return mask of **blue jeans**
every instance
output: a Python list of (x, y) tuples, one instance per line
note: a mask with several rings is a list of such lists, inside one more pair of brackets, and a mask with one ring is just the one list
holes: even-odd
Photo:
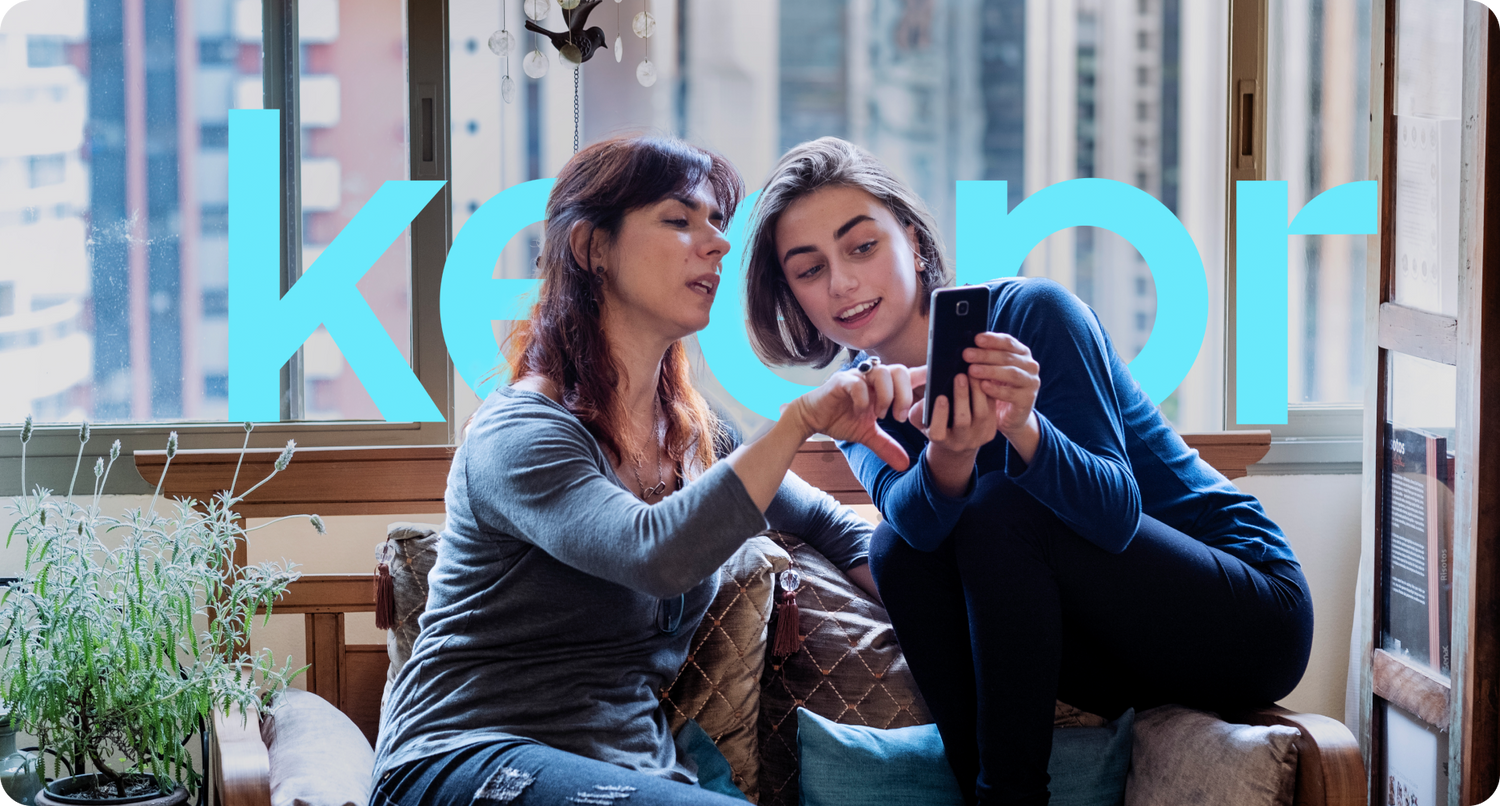
[(467, 806), (559, 804), (584, 804), (588, 806), (745, 806), (742, 802), (690, 785), (631, 770), (539, 744), (504, 740), (467, 746), (442, 755), (412, 761), (387, 773), (376, 785), (369, 806)]
[(871, 569), (917, 684), (943, 738), (948, 759), (968, 803), (1047, 804), (1054, 700), (1114, 719), (1126, 709), (1176, 703), (1213, 710), (1267, 704), (1286, 696), (1300, 680), (1310, 653), (1314, 617), (1307, 584), (1297, 563), (1280, 561), (1254, 567), (1146, 516), (1125, 552), (1114, 556), (1083, 539), (1039, 502), (985, 522), (966, 516), (937, 551), (916, 551), (885, 523), (871, 537)]

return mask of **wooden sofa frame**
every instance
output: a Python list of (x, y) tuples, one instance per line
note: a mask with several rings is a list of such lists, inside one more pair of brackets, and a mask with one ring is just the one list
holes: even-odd
[[(443, 496), (452, 448), (437, 447), (302, 449), (289, 467), (236, 509), (246, 517), (273, 517), (295, 513), (408, 515), (443, 512)], [(344, 643), (344, 614), (374, 611), (372, 574), (304, 575), (275, 606), (275, 613), (302, 613), (306, 619), (307, 687), (346, 713), (374, 745), (388, 660), (385, 645), (353, 645)], [(1322, 715), (1296, 713), (1274, 706), (1224, 717), (1242, 724), (1290, 726), (1300, 730), (1295, 806), (1364, 806), (1367, 801), (1367, 779), (1358, 742), (1341, 722)], [(258, 716), (215, 714), (208, 771), (216, 802), (225, 806), (270, 806), (270, 758), (260, 736)], [(228, 484), (239, 458), (238, 452), (178, 451), (163, 490), (170, 495), (205, 499)], [(831, 441), (808, 441), (794, 462), (793, 471), (847, 505), (871, 503)], [(1246, 468), (1265, 455), (1271, 439), (1267, 430), (1182, 435), (1203, 458), (1231, 479), (1246, 475)], [(135, 463), (142, 476), (153, 485), (159, 480), (166, 460), (164, 452), (137, 452)], [(243, 472), (250, 478), (264, 477), (280, 449), (248, 451)], [(242, 545), (235, 562), (246, 562)]]

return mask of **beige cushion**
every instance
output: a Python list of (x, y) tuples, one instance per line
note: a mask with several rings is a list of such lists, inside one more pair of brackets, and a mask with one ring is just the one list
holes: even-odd
[(269, 753), (271, 806), (366, 806), (370, 798), (375, 755), (365, 736), (349, 718), (321, 697), (300, 689), (288, 688), (282, 692), (261, 725), (261, 734)]
[[(388, 652), (390, 660), (387, 691), (411, 653), (414, 642), (419, 632), (418, 619), (425, 610), (428, 596), (427, 578), (436, 560), (441, 525), (421, 523), (395, 522), (388, 525), (387, 541), (395, 551), (395, 557), (390, 562), (395, 604), (395, 620), (388, 634)], [(376, 545), (377, 558), (386, 543)]]
[(1134, 726), (1134, 743), (1125, 801), (1126, 806), (1264, 806), (1291, 804), (1295, 791), (1298, 730), (1285, 726), (1255, 726), (1227, 723), (1209, 713), (1171, 704), (1137, 714)]
[(728, 760), (735, 785), (753, 799), (759, 787), (759, 761), (757, 723), (760, 706), (760, 681), (764, 670), (768, 638), (767, 625), (773, 605), (775, 575), (789, 567), (790, 556), (767, 536), (752, 537), (720, 569), (720, 589), (692, 640), (686, 662), (665, 692), (662, 703), (674, 733), (690, 718), (696, 721)]

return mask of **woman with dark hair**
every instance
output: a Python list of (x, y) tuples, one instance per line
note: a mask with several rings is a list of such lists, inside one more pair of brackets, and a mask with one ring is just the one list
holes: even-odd
[(739, 176), (722, 158), (670, 138), (618, 138), (587, 147), (565, 165), (548, 200), (539, 302), (510, 341), (511, 384), (495, 390), (477, 410), (449, 471), (444, 529), (420, 633), (390, 693), (379, 734), (373, 806), (479, 802), (704, 804), (737, 802), (697, 787), (693, 763), (679, 755), (657, 697), (685, 661), (688, 644), (717, 590), (717, 569), (746, 539), (769, 526), (801, 534), (874, 596), (866, 558), (869, 524), (787, 472), (799, 445), (815, 432), (862, 442), (899, 465), (906, 456), (876, 425), (864, 382), (836, 380), (796, 400), (770, 431), (746, 445), (730, 446), (716, 418), (692, 384), (682, 338), (706, 327), (727, 243), (722, 234), (743, 192)]
[(752, 343), (766, 363), (826, 365), (847, 348), (852, 369), (835, 374), (865, 379), (883, 427), (908, 454), (896, 464), (856, 443), (840, 443), (853, 469), (885, 518), (871, 539), (870, 566), (913, 673), (939, 728), (954, 773), (968, 803), (1046, 804), (1054, 700), (1107, 716), (1169, 702), (1216, 709), (1273, 702), (1291, 692), (1306, 668), (1312, 634), (1312, 606), (1306, 582), (1286, 539), (1253, 497), (1242, 493), (1187, 447), (1135, 383), (1092, 310), (1059, 285), (1042, 278), (990, 282), (989, 326), (962, 355), (971, 367), (955, 379), (952, 399), (937, 397), (926, 430), (917, 393), (925, 380), (930, 292), (952, 281), (923, 203), (869, 154), (842, 140), (825, 138), (797, 146), (781, 159), (761, 195), (751, 227), (746, 292)]

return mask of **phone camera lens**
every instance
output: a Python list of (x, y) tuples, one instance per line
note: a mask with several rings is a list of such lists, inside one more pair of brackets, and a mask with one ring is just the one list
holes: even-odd
[(969, 302), (960, 300), (962, 301), (957, 301), (956, 310), (957, 315), (962, 316), (967, 315), (969, 307)]

